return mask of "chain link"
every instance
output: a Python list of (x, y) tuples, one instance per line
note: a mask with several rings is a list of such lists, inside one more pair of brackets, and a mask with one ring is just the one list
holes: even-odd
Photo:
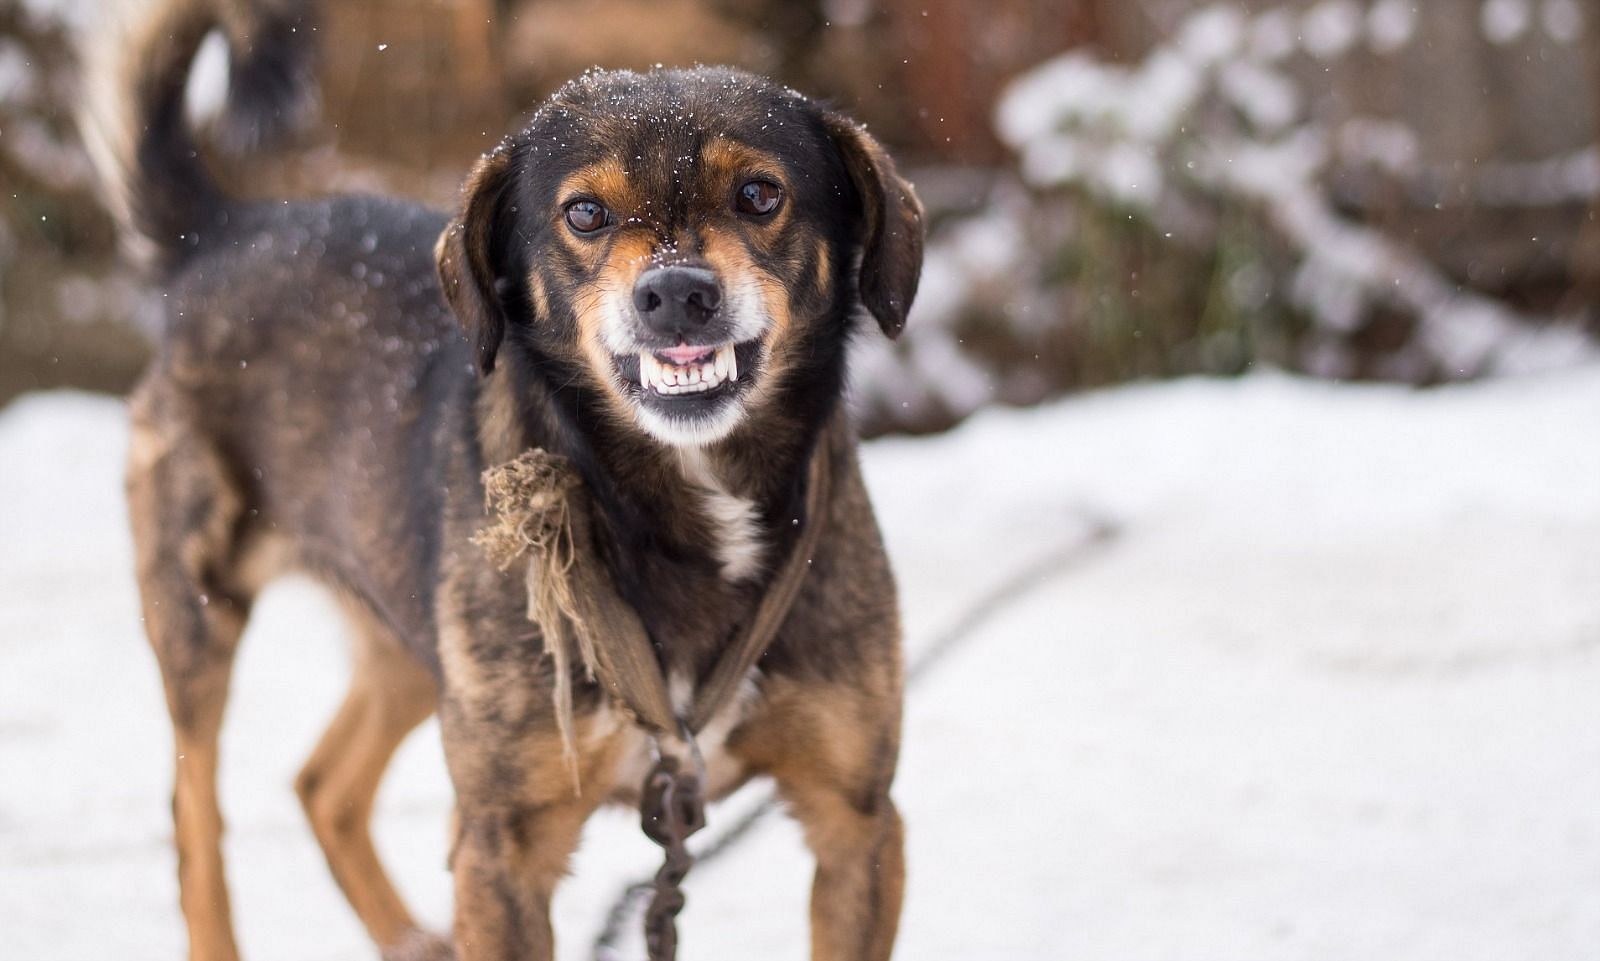
[(693, 750), (693, 740), (687, 740), (691, 764), (685, 765), (677, 754), (664, 749), (646, 778), (640, 804), (642, 829), (649, 838), (664, 849), (664, 860), (653, 881), (653, 897), (643, 920), (649, 961), (675, 961), (677, 946), (676, 918), (686, 904), (682, 884), (694, 860), (687, 847), (687, 839), (705, 825), (704, 773), (698, 752)]

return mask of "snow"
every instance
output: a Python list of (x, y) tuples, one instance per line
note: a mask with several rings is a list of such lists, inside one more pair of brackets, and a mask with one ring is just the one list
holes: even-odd
[[(875, 441), (863, 458), (901, 581), (912, 657), (993, 583), (1081, 536), (1086, 517), (1113, 523), (1117, 535), (985, 620), (910, 691), (898, 798), (909, 824), (909, 887), (899, 958), (1051, 959), (1587, 959), (1600, 939), (1600, 453), (1600, 365), (1425, 391), (1309, 382), (1277, 374), (1127, 387), (1023, 411), (987, 410), (943, 438)], [(121, 404), (77, 394), (30, 395), (0, 413), (0, 899), (7, 955), (40, 961), (181, 956), (168, 812), (168, 735), (155, 667), (141, 639), (118, 473), (126, 441)], [(288, 784), (342, 691), (344, 661), (335, 607), (308, 582), (287, 581), (263, 597), (244, 645), (224, 743), (223, 791), (237, 922), (247, 955), (284, 961), (373, 958), (305, 829)], [(780, 818), (689, 878), (683, 957), (802, 959), (809, 864), (797, 830)], [(432, 724), (407, 743), (379, 801), (378, 841), (422, 918), (442, 926), (450, 913), (445, 851), (449, 793)], [(555, 906), (563, 959), (583, 958), (615, 891), (653, 866), (652, 850), (625, 811), (597, 817)], [(749, 798), (712, 811), (713, 831)]]
[[(1338, 375), (1355, 364), (1348, 337), (1383, 310), (1414, 319), (1419, 333), (1380, 364), (1395, 377), (1472, 376), (1482, 373), (1523, 373), (1593, 360), (1597, 351), (1572, 312), (1538, 316), (1463, 287), (1402, 238), (1343, 214), (1325, 184), (1329, 173), (1365, 165), (1418, 184), (1446, 183), (1459, 172), (1425, 168), (1415, 132), (1393, 119), (1357, 116), (1336, 125), (1306, 108), (1314, 87), (1282, 63), (1297, 47), (1324, 62), (1348, 57), (1366, 30), (1371, 49), (1393, 54), (1409, 42), (1416, 25), (1416, 5), (1385, 0), (1365, 6), (1348, 0), (1319, 0), (1294, 19), (1283, 6), (1245, 16), (1234, 6), (1208, 5), (1186, 15), (1170, 40), (1133, 65), (1105, 62), (1078, 50), (1048, 61), (1016, 80), (996, 104), (996, 132), (1017, 154), (1022, 182), (1043, 193), (1062, 188), (1142, 219), (1163, 235), (1186, 234), (1185, 211), (1216, 204), (1250, 212), (1294, 261), (1294, 300), (1314, 325), (1297, 362), (1309, 369)], [(1596, 180), (1592, 149), (1527, 163), (1486, 163), (1470, 177), (1474, 202), (1509, 207), (1589, 199)], [(1527, 0), (1492, 0), (1477, 7), (1489, 35), (1508, 43), (1527, 30), (1531, 13)], [(1559, 6), (1545, 8), (1547, 16), (1566, 17)]]
[(1322, 60), (1338, 59), (1350, 51), (1358, 39), (1362, 21), (1360, 7), (1352, 0), (1322, 0), (1307, 11), (1302, 22), (1304, 49), (1313, 56)]
[(1300, 288), (1329, 293), (1329, 297), (1303, 302), (1326, 332), (1350, 327), (1350, 296), (1401, 307), (1418, 317), (1423, 351), (1458, 377), (1478, 372), (1523, 373), (1567, 367), (1595, 357), (1595, 343), (1573, 323), (1541, 323), (1505, 304), (1461, 287), (1414, 251), (1373, 228), (1341, 217), (1316, 185), (1316, 171), (1327, 161), (1328, 149), (1321, 132), (1306, 130), (1271, 144), (1244, 143), (1212, 150), (1205, 169), (1234, 195), (1262, 201), (1275, 228), (1303, 254), (1302, 270), (1315, 270), (1328, 281)]
[(1190, 62), (1203, 67), (1215, 66), (1230, 60), (1236, 55), (1246, 27), (1246, 17), (1236, 9), (1219, 5), (1211, 5), (1202, 8), (1184, 20), (1176, 32), (1174, 43)]
[(1340, 158), (1352, 164), (1369, 163), (1396, 177), (1412, 174), (1418, 169), (1422, 148), (1417, 136), (1411, 128), (1401, 122), (1373, 117), (1352, 117), (1338, 127), (1338, 150)]
[(1368, 10), (1367, 23), (1370, 50), (1381, 55), (1390, 55), (1397, 52), (1411, 41), (1415, 33), (1418, 16), (1416, 0), (1379, 0)]
[(1492, 44), (1503, 45), (1516, 41), (1527, 31), (1531, 15), (1527, 0), (1486, 0), (1481, 7), (1480, 21), (1483, 34)]
[(1225, 65), (1219, 70), (1218, 81), (1222, 94), (1243, 112), (1257, 129), (1266, 132), (1275, 132), (1293, 122), (1299, 113), (1300, 97), (1297, 88), (1284, 76), (1249, 60), (1239, 60)]
[(1256, 16), (1252, 25), (1249, 52), (1250, 57), (1260, 62), (1271, 64), (1280, 62), (1294, 53), (1298, 44), (1298, 28), (1293, 13), (1286, 8), (1275, 7), (1263, 11)]
[(1542, 10), (1542, 21), (1547, 34), (1554, 40), (1562, 44), (1572, 44), (1582, 36), (1585, 26), (1583, 11), (1576, 0), (1545, 0)]

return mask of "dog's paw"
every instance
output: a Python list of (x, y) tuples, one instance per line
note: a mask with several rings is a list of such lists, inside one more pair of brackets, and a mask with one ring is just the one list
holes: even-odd
[(394, 944), (382, 951), (382, 961), (454, 961), (455, 953), (450, 940), (443, 936), (419, 929), (413, 929)]

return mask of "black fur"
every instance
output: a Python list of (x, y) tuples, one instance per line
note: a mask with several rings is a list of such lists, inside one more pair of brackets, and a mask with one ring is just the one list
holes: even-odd
[[(825, 529), (798, 598), (760, 665), (769, 707), (753, 707), (727, 739), (743, 778), (765, 771), (811, 798), (843, 798), (802, 813), (863, 832), (870, 845), (826, 844), (818, 858), (860, 881), (864, 856), (890, 873), (859, 890), (871, 905), (818, 922), (860, 940), (862, 954), (886, 959), (900, 902), (899, 820), (887, 795), (897, 757), (901, 674), (894, 586), (841, 413), (847, 347), (862, 306), (890, 336), (903, 327), (921, 264), (921, 208), (885, 154), (860, 128), (798, 94), (742, 72), (715, 68), (587, 75), (562, 89), (473, 171), (454, 220), (406, 202), (370, 197), (251, 203), (228, 197), (208, 175), (182, 122), (182, 76), (208, 22), (191, 17), (145, 66), (135, 100), (144, 123), (129, 181), (133, 228), (159, 248), (170, 313), (154, 362), (131, 402), (137, 427), (129, 479), (147, 611), (180, 611), (203, 588), (243, 617), (263, 578), (285, 568), (307, 570), (331, 585), (426, 667), (434, 680), (460, 816), (457, 932), (501, 932), (539, 955), (549, 944), (523, 880), (505, 875), (524, 841), (565, 823), (540, 812), (574, 800), (551, 777), (560, 752), (530, 753), (555, 737), (550, 671), (520, 572), (500, 573), (470, 540), (484, 524), (483, 471), (536, 445), (572, 460), (597, 508), (593, 550), (646, 626), (668, 675), (699, 681), (738, 634), (804, 522)], [(764, 552), (754, 576), (731, 576), (717, 552), (718, 520), (686, 455), (629, 413), (644, 390), (601, 342), (596, 298), (646, 261), (705, 266), (760, 300), (763, 331), (737, 348), (754, 361), (722, 395), (741, 398), (743, 418), (695, 451), (730, 495), (753, 504)], [(206, 618), (148, 617), (178, 719), (188, 697), (175, 673), (183, 663), (224, 664), (232, 645)], [(616, 210), (615, 228), (579, 238), (561, 214), (577, 177)], [(735, 214), (734, 188), (751, 175), (782, 181), (785, 206), (765, 221)], [(819, 445), (829, 446), (834, 477), (824, 517), (802, 518), (807, 466)], [(283, 94), (292, 71), (248, 68), (234, 79), (264, 84), (260, 104)], [(602, 693), (586, 676), (573, 677), (579, 718), (593, 718)], [(589, 761), (614, 763), (628, 732), (614, 732)], [(840, 707), (819, 720), (798, 694), (815, 693)], [(527, 820), (526, 838), (495, 829)], [(168, 495), (172, 476), (193, 496)], [(598, 772), (600, 796), (616, 788)]]

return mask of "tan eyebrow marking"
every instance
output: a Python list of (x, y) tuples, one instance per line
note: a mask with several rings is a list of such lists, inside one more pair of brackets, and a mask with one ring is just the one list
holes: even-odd
[(709, 184), (732, 190), (734, 178), (752, 174), (766, 176), (783, 185), (780, 176), (783, 166), (778, 156), (723, 137), (714, 137), (702, 146), (701, 157)]
[(564, 203), (578, 196), (591, 197), (624, 217), (639, 206), (639, 197), (633, 181), (619, 158), (609, 157), (575, 170), (561, 181), (557, 196), (559, 202)]

